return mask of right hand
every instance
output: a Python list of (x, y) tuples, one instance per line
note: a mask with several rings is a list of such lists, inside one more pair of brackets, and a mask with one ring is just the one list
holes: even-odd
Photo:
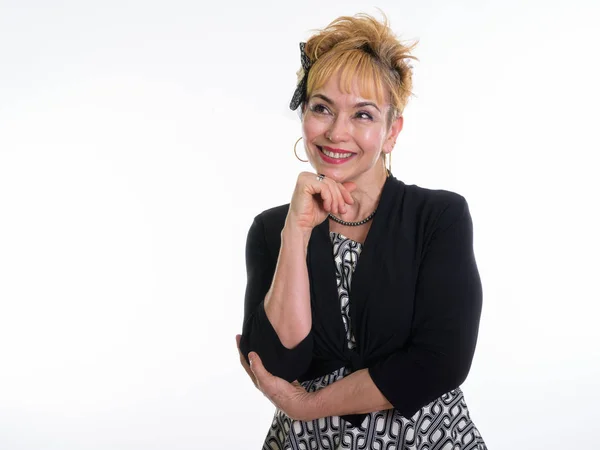
[(303, 172), (299, 174), (290, 205), (286, 224), (292, 225), (308, 234), (316, 226), (323, 222), (329, 213), (336, 215), (343, 214), (347, 211), (347, 205), (351, 205), (355, 202), (350, 193), (356, 189), (356, 184), (352, 182), (339, 183), (326, 177), (320, 182), (317, 178), (317, 174), (309, 172)]

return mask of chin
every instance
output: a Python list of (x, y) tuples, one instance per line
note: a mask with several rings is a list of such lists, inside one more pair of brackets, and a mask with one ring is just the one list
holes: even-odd
[(343, 183), (350, 180), (348, 179), (348, 174), (344, 171), (334, 169), (334, 170), (325, 171), (320, 173), (324, 174), (327, 177), (339, 183)]
[(351, 180), (353, 172), (350, 167), (346, 168), (339, 167), (333, 167), (330, 165), (326, 165), (324, 166), (320, 164), (313, 165), (311, 164), (316, 173), (326, 175), (324, 176), (335, 181), (339, 183), (343, 183)]

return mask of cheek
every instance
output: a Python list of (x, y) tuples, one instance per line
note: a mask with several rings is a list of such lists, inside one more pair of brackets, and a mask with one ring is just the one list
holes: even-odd
[(358, 130), (357, 137), (362, 142), (364, 146), (370, 150), (377, 151), (381, 149), (384, 143), (385, 133), (381, 129), (369, 128), (366, 128)]
[(304, 120), (302, 124), (303, 136), (307, 141), (311, 141), (314, 138), (325, 133), (327, 129), (327, 123), (308, 116)]

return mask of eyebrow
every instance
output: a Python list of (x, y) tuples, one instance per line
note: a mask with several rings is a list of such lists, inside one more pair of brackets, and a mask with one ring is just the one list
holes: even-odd
[[(357, 108), (368, 106), (371, 106), (378, 110), (377, 111), (381, 112), (379, 108), (375, 103), (367, 101), (363, 101), (355, 104), (354, 107)], [(324, 95), (320, 94), (315, 94), (311, 97), (317, 97), (322, 99), (328, 103), (332, 105), (336, 104), (330, 99)]]

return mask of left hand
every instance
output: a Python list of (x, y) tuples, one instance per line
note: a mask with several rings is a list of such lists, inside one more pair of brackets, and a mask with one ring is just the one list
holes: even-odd
[(241, 336), (237, 334), (236, 338), (238, 349), (240, 356), (240, 362), (258, 389), (279, 409), (289, 417), (294, 420), (309, 421), (318, 418), (316, 411), (316, 398), (314, 393), (310, 393), (305, 390), (298, 381), (290, 383), (283, 379), (275, 376), (266, 370), (258, 354), (254, 352), (250, 352), (249, 357), (251, 365), (248, 365), (239, 348), (239, 345)]

